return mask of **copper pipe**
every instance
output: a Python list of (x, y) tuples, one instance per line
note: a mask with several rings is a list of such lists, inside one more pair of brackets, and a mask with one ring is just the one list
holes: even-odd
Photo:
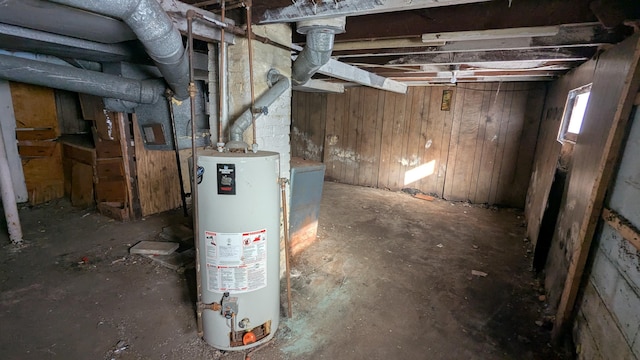
[(286, 274), (287, 290), (288, 312), (288, 318), (292, 317), (291, 285), (290, 266), (290, 253), (289, 238), (288, 219), (286, 193), (286, 184), (288, 180), (283, 178), (280, 180), (281, 186), (281, 191), (283, 214), (284, 237), (285, 247), (285, 254)]
[[(255, 105), (254, 83), (253, 74), (253, 62), (252, 39), (251, 9), (252, 0), (248, 0), (246, 8), (247, 33), (248, 43), (249, 67), (250, 86), (251, 100), (251, 108), (253, 109)], [(256, 124), (256, 118), (255, 113), (252, 112), (253, 144), (255, 150), (255, 145), (257, 145)]]
[[(193, 12), (193, 18), (201, 20), (216, 28), (223, 29), (232, 34), (248, 38), (247, 31), (239, 27), (225, 23), (215, 19)], [(271, 40), (265, 37), (259, 35), (251, 34), (251, 39), (257, 40), (261, 42), (266, 44), (275, 46), (284, 50), (291, 51), (295, 51), (299, 52), (302, 49), (298, 46), (287, 46)]]
[(188, 211), (186, 201), (186, 197), (183, 180), (180, 155), (178, 144), (177, 130), (176, 127), (175, 118), (173, 110), (173, 101), (172, 103), (173, 92), (168, 88), (165, 93), (168, 102), (169, 108), (172, 131), (173, 140), (174, 144), (174, 149), (176, 160), (177, 169), (180, 188), (181, 199), (184, 217), (188, 217)]
[[(220, 28), (221, 36), (221, 40), (219, 44), (220, 52), (219, 89), (219, 115), (218, 138), (218, 146), (222, 146), (223, 140), (223, 102), (227, 100), (224, 97), (225, 93), (224, 89), (226, 86), (226, 74), (224, 74), (226, 57), (226, 45), (223, 40), (225, 36), (225, 28)], [(222, 11), (221, 16), (221, 21), (224, 22), (225, 20), (225, 1), (221, 1), (221, 8)]]
[[(199, 235), (198, 216), (198, 210), (197, 171), (198, 167), (197, 162), (196, 133), (196, 129), (195, 120), (196, 116), (195, 111), (195, 101), (196, 89), (194, 81), (193, 50), (193, 39), (192, 26), (194, 11), (190, 9), (187, 13), (188, 43), (189, 67), (189, 91), (191, 111), (191, 125), (192, 147), (192, 178), (191, 187), (192, 209), (194, 240), (194, 246), (196, 250), (196, 272), (197, 300), (198, 304), (202, 302), (202, 291), (200, 273), (201, 272), (200, 265)], [(197, 314), (197, 329), (199, 337), (203, 338), (202, 310), (198, 309)]]

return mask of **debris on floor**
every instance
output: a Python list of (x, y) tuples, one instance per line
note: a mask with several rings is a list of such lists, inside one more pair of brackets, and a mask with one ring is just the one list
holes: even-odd
[(147, 241), (141, 241), (130, 249), (130, 254), (151, 255), (169, 255), (173, 253), (178, 249), (179, 245), (178, 243), (169, 242)]
[(421, 194), (415, 194), (414, 197), (420, 199), (428, 201), (434, 201), (435, 199), (435, 197), (429, 195)]
[(489, 275), (485, 272), (480, 271), (476, 270), (472, 270), (471, 273), (473, 276), (484, 277), (488, 276)]

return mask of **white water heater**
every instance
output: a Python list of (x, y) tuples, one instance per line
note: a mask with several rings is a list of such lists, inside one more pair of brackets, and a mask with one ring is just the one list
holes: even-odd
[(203, 304), (220, 304), (219, 310), (205, 309), (201, 315), (205, 341), (213, 347), (223, 350), (243, 350), (270, 341), (279, 325), (280, 301), (279, 266), (280, 252), (280, 213), (279, 154), (274, 152), (240, 153), (222, 153), (212, 150), (199, 153), (197, 158), (198, 170), (198, 192), (199, 252), (202, 299)]

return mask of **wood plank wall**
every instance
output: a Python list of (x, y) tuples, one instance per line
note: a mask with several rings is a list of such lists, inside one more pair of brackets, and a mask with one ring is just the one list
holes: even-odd
[(147, 216), (153, 214), (177, 208), (181, 206), (181, 202), (179, 182), (177, 174), (177, 167), (174, 151), (147, 150), (144, 146), (144, 141), (140, 132), (140, 128), (134, 115), (133, 127), (134, 132), (136, 167), (139, 197), (143, 216)]
[[(447, 199), (523, 207), (529, 180), (541, 112), (545, 94), (545, 85), (540, 83), (481, 83), (477, 84), (460, 84), (456, 87), (411, 87), (406, 95), (398, 94), (362, 87), (350, 88), (343, 94), (293, 93), (292, 155), (323, 162), (327, 165), (327, 178), (349, 184), (392, 189), (412, 188)], [(454, 90), (450, 111), (440, 110), (444, 89)]]
[(569, 91), (591, 83), (595, 69), (596, 61), (590, 60), (552, 83), (549, 87), (548, 95), (546, 99), (540, 126), (539, 137), (525, 208), (525, 216), (527, 220), (527, 236), (536, 246), (542, 221), (547, 205), (551, 188), (561, 154), (562, 145), (557, 141), (557, 137), (561, 122), (565, 105)]
[[(53, 89), (21, 83), (11, 82), (10, 87), (16, 121), (16, 129), (18, 133), (18, 146), (30, 203), (35, 205), (59, 198), (64, 197), (64, 178), (61, 146), (56, 140), (60, 134), (54, 93)], [(32, 140), (21, 141), (21, 136), (26, 136)], [(32, 133), (34, 137), (28, 136), (27, 133)]]

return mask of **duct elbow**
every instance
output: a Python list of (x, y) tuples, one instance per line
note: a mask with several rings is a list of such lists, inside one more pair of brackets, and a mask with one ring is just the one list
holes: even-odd
[(292, 73), (292, 82), (296, 85), (301, 85), (309, 81), (314, 74), (324, 65), (330, 60), (336, 34), (344, 32), (346, 21), (346, 17), (337, 17), (339, 18), (320, 19), (298, 22), (298, 32), (306, 35), (306, 45), (293, 64)]
[(296, 85), (300, 85), (305, 83), (325, 64), (330, 60), (335, 36), (334, 33), (321, 29), (312, 29), (307, 35), (307, 44), (294, 63), (292, 70), (292, 82)]

